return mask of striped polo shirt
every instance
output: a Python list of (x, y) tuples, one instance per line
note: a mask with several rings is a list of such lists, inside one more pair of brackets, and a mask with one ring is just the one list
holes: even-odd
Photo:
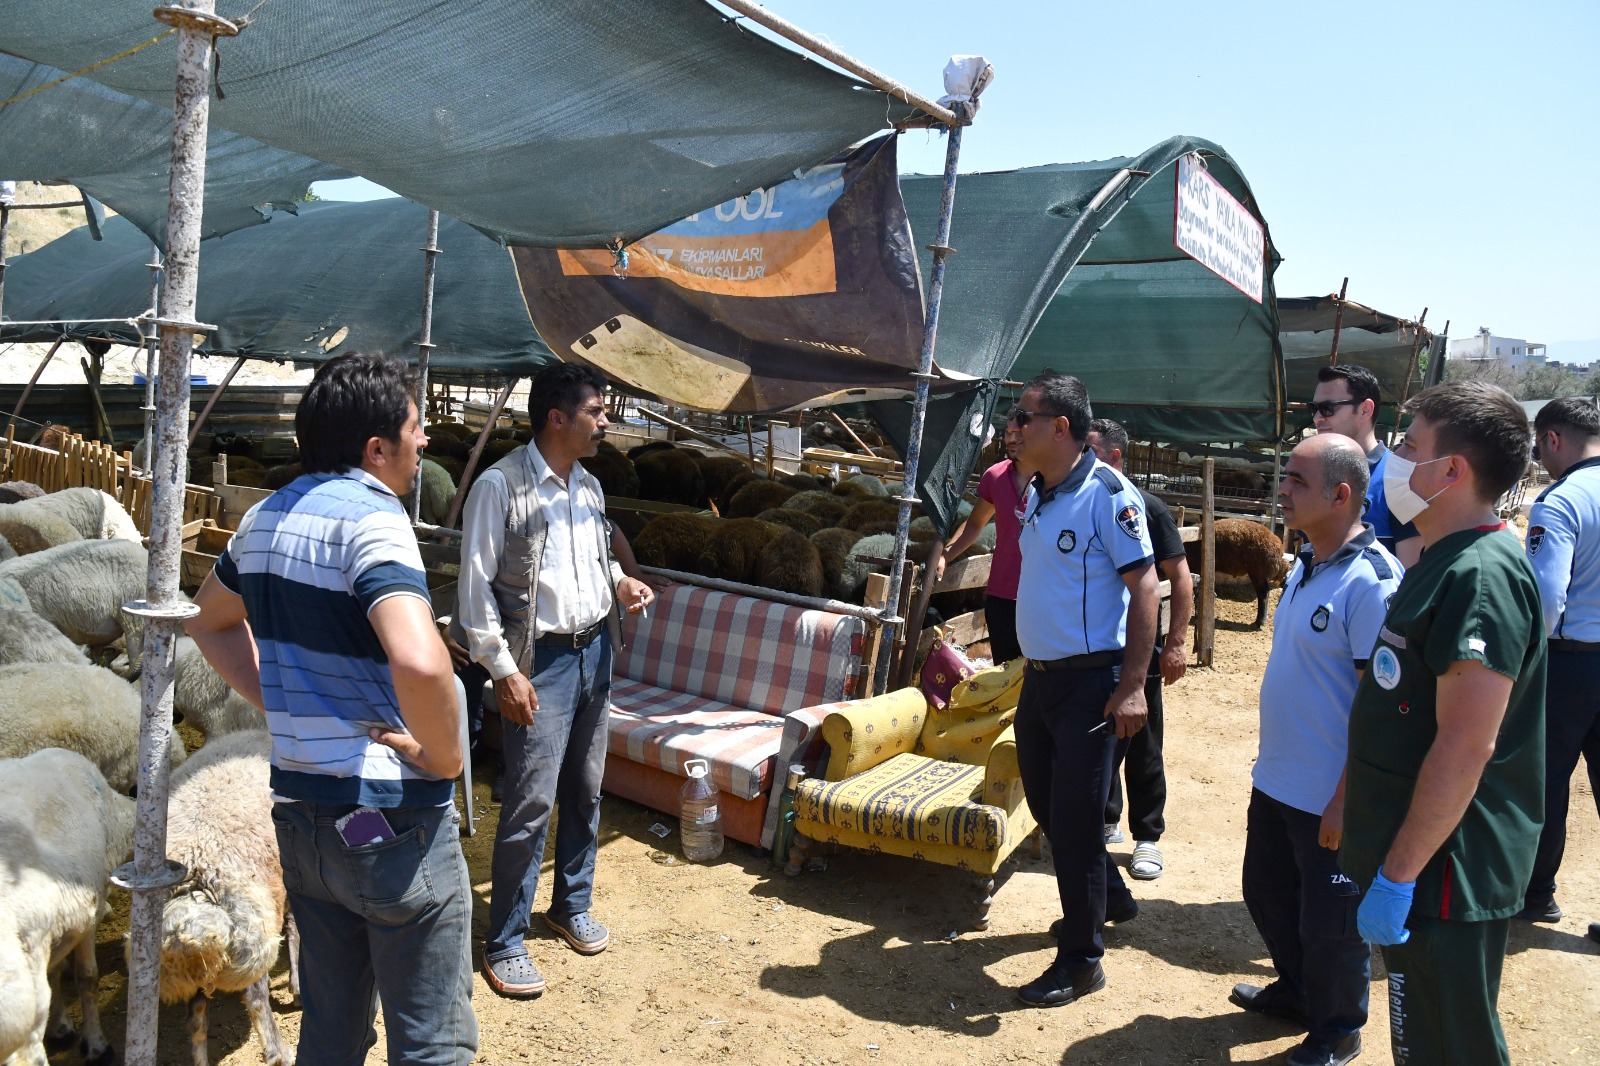
[(286, 800), (392, 808), (437, 805), (451, 801), (453, 781), (437, 779), (400, 759), (394, 750), (369, 738), (372, 727), (403, 728), (387, 658), (367, 615), (376, 604), (396, 594), (429, 599), (419, 549), (405, 511), (395, 494), (370, 474), (354, 468), (339, 474), (305, 474), (249, 510), (214, 569), (218, 581), (243, 599), (257, 647), (268, 728), (273, 738), (271, 785), (276, 797)]

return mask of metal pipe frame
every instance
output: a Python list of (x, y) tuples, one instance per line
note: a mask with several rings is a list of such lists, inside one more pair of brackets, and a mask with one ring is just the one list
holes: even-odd
[(237, 34), (237, 27), (214, 14), (214, 0), (183, 0), (154, 10), (154, 17), (177, 28), (174, 115), (166, 231), (167, 248), (161, 295), (163, 313), (157, 320), (161, 349), (153, 460), (146, 598), (123, 608), (146, 618), (133, 862), (118, 869), (115, 880), (132, 892), (125, 1053), (126, 1066), (156, 1066), (161, 925), (169, 888), (185, 874), (166, 859), (169, 768), (175, 646), (182, 619), (198, 612), (179, 595), (183, 497), (187, 463), (186, 432), (190, 400), (189, 371), (192, 349), (201, 235), (212, 63), (216, 36)]
[[(421, 249), (425, 255), (422, 311), (418, 345), (417, 397), (416, 404), (419, 422), (426, 424), (429, 366), (429, 354), (435, 346), (431, 341), (431, 332), (435, 279), (435, 260), (441, 249), (437, 248), (440, 213), (432, 209), (428, 212), (425, 246)], [(420, 459), (414, 480), (411, 504), (411, 518), (414, 526), (420, 522), (421, 480), (421, 464)]]
[(459, 528), (457, 524), (467, 493), (467, 488), (480, 460), (488, 439), (512, 393), (518, 378), (509, 378), (496, 397), (487, 417), (485, 425), (470, 453), (462, 474), (461, 482), (457, 487), (444, 523), (446, 527)]
[(187, 446), (191, 448), (211, 412), (235, 376), (247, 361), (248, 357), (240, 354), (235, 360), (192, 424), (187, 437)]
[(10, 216), (13, 205), (9, 203), (0, 203), (0, 321), (4, 318), (3, 310), (4, 302), (4, 280), (7, 264), (8, 241)]
[(150, 271), (150, 320), (142, 327), (145, 337), (145, 401), (141, 409), (144, 415), (144, 429), (143, 436), (144, 448), (143, 473), (147, 476), (153, 476), (152, 454), (154, 443), (156, 361), (159, 344), (159, 332), (154, 323), (160, 316), (160, 294), (162, 279), (162, 256), (160, 246), (152, 243), (152, 259), (147, 265)]
[[(897, 615), (908, 543), (912, 505), (918, 501), (917, 491), (923, 430), (925, 425), (945, 270), (946, 259), (955, 250), (949, 247), (963, 125), (948, 126), (948, 139), (939, 218), (934, 244), (923, 342), (916, 374), (916, 393), (904, 460), (903, 481), (896, 526), (895, 547), (888, 576), (889, 582), (883, 626), (883, 651), (876, 666), (873, 692), (883, 692), (888, 682), (895, 637), (906, 621)], [(970, 105), (957, 104), (965, 117), (970, 121)]]

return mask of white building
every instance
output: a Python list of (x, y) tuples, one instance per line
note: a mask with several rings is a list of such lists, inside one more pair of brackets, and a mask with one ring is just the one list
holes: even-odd
[(1498, 363), (1514, 370), (1521, 370), (1546, 364), (1546, 345), (1521, 339), (1494, 335), (1488, 327), (1481, 327), (1473, 337), (1450, 338), (1447, 359), (1453, 362)]

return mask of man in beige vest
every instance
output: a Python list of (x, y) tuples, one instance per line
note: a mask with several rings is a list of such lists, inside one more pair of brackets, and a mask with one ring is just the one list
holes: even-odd
[(654, 600), (647, 584), (625, 574), (613, 556), (601, 485), (577, 460), (594, 455), (608, 425), (603, 402), (604, 377), (590, 367), (553, 363), (533, 378), (528, 405), (535, 441), (494, 464), (473, 484), (464, 515), (457, 617), (469, 654), (489, 671), (504, 729), (504, 794), (492, 862), (490, 911), (484, 953), (484, 978), (502, 996), (536, 998), (546, 987), (525, 946), (552, 809), (559, 805), (551, 902), (543, 920), (579, 954), (596, 955), (609, 945), (609, 933), (590, 913), (599, 823), (599, 795), (605, 760), (612, 649), (606, 622), (616, 606), (638, 612)]

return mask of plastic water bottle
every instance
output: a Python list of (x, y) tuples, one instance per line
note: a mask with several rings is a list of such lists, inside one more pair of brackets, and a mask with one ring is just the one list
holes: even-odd
[(680, 795), (680, 833), (683, 856), (688, 861), (702, 863), (714, 861), (721, 855), (724, 845), (724, 837), (721, 826), (720, 795), (709, 778), (709, 765), (706, 759), (693, 759), (684, 764), (688, 779), (683, 786)]

